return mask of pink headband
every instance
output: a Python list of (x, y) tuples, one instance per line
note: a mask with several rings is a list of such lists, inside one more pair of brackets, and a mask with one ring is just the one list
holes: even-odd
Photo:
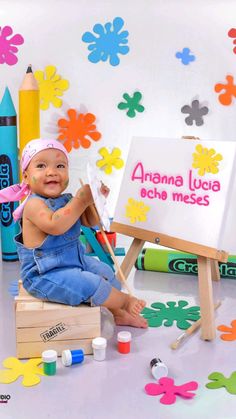
[[(21, 166), (22, 173), (26, 170), (30, 162), (35, 155), (41, 151), (52, 148), (57, 149), (63, 152), (69, 161), (68, 153), (65, 148), (59, 141), (51, 139), (50, 140), (44, 139), (36, 139), (31, 141), (25, 146), (23, 150), (20, 164)], [(23, 211), (23, 209), (27, 199), (31, 194), (30, 187), (23, 182), (19, 184), (12, 185), (0, 191), (0, 204), (6, 202), (13, 202), (18, 201), (25, 197), (26, 198), (17, 208), (13, 213), (13, 217), (15, 221), (21, 218)]]

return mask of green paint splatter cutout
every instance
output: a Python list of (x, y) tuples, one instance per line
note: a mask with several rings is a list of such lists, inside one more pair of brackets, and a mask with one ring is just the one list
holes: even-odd
[(126, 113), (128, 117), (132, 118), (136, 116), (136, 112), (142, 112), (145, 110), (144, 106), (140, 105), (139, 103), (142, 97), (142, 95), (139, 91), (135, 92), (133, 96), (131, 96), (127, 93), (124, 93), (123, 96), (126, 102), (120, 102), (117, 107), (121, 110), (128, 109), (128, 110)]
[(223, 374), (219, 372), (215, 372), (211, 373), (208, 377), (208, 379), (212, 380), (214, 382), (207, 383), (206, 386), (209, 389), (218, 389), (224, 387), (225, 387), (227, 391), (231, 394), (236, 394), (236, 371), (234, 371), (229, 378), (226, 378)]
[(147, 319), (149, 327), (159, 327), (162, 325), (168, 327), (173, 325), (175, 321), (178, 328), (184, 330), (190, 327), (191, 325), (190, 321), (196, 322), (200, 317), (200, 306), (194, 306), (186, 308), (188, 302), (184, 300), (181, 300), (177, 302), (167, 302), (166, 305), (164, 303), (158, 302), (151, 304), (151, 308), (145, 307), (141, 313), (145, 319)]

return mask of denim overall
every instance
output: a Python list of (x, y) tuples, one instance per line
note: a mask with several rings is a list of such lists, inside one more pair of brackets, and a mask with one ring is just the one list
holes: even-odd
[[(54, 302), (57, 302), (75, 306), (90, 299), (94, 305), (100, 305), (108, 298), (112, 288), (121, 289), (120, 283), (116, 278), (112, 269), (106, 264), (90, 256), (86, 256), (84, 247), (80, 241), (79, 236), (81, 232), (81, 223), (79, 219), (68, 231), (61, 235), (48, 235), (39, 247), (33, 248), (26, 248), (23, 244), (21, 231), (15, 238), (18, 253), (21, 264), (21, 276), (24, 288), (34, 297)], [(53, 211), (65, 206), (73, 196), (70, 194), (64, 194), (56, 198), (46, 198), (33, 194), (29, 199), (36, 197), (42, 199), (48, 207)]]

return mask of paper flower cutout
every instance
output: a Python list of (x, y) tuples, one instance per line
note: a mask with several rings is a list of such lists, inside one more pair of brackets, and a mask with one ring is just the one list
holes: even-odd
[(23, 376), (22, 385), (27, 387), (37, 385), (40, 381), (40, 377), (37, 375), (45, 375), (42, 368), (41, 369), (38, 365), (42, 363), (42, 358), (37, 358), (31, 359), (24, 363), (20, 361), (14, 357), (8, 357), (3, 362), (3, 366), (7, 368), (6, 370), (0, 370), (0, 383), (8, 384), (13, 382), (17, 380), (21, 375)]
[(219, 163), (223, 158), (221, 154), (216, 154), (216, 151), (213, 149), (209, 149), (205, 147), (204, 147), (200, 144), (199, 144), (195, 147), (196, 153), (193, 153), (193, 160), (192, 167), (198, 169), (198, 175), (203, 176), (207, 173), (217, 174), (219, 171), (218, 167)]
[(85, 32), (82, 37), (82, 39), (85, 43), (89, 43), (88, 50), (92, 51), (88, 57), (89, 61), (93, 63), (97, 63), (100, 61), (106, 62), (109, 56), (109, 61), (112, 66), (117, 66), (120, 62), (119, 54), (125, 55), (129, 52), (129, 48), (126, 44), (128, 43), (128, 39), (129, 31), (124, 31), (120, 32), (120, 31), (124, 24), (124, 20), (120, 17), (116, 17), (113, 21), (113, 29), (111, 22), (105, 23), (104, 27), (99, 23), (94, 25), (93, 30), (98, 36), (97, 38), (93, 33), (89, 32)]
[(42, 110), (46, 110), (49, 108), (50, 102), (54, 107), (58, 108), (62, 106), (62, 100), (56, 96), (63, 96), (64, 91), (69, 88), (69, 82), (66, 80), (61, 78), (60, 74), (56, 74), (56, 67), (51, 65), (45, 67), (45, 72), (40, 70), (35, 71), (34, 75), (38, 83), (40, 92), (40, 107)]
[(147, 216), (146, 214), (150, 209), (150, 207), (144, 204), (145, 203), (141, 201), (137, 201), (132, 198), (130, 198), (128, 199), (128, 203), (126, 206), (126, 217), (131, 219), (129, 220), (131, 223), (140, 222), (144, 222), (147, 220)]
[(187, 65), (191, 62), (195, 61), (195, 56), (190, 54), (190, 49), (188, 48), (183, 48), (182, 52), (177, 52), (175, 56), (177, 57), (175, 58), (181, 59), (182, 64)]
[(231, 394), (236, 394), (236, 371), (234, 371), (229, 378), (226, 378), (223, 374), (219, 372), (215, 372), (211, 373), (208, 377), (208, 379), (212, 380), (213, 382), (205, 384), (208, 389), (218, 389), (224, 387), (225, 387), (227, 391)]
[(233, 327), (229, 327), (225, 325), (220, 325), (216, 328), (220, 331), (225, 332), (227, 333), (221, 335), (220, 338), (223, 340), (228, 341), (232, 341), (236, 340), (236, 320), (234, 320), (231, 322), (231, 326)]
[(177, 327), (184, 330), (191, 326), (190, 321), (197, 321), (200, 317), (200, 306), (195, 306), (184, 308), (188, 305), (188, 301), (181, 300), (177, 302), (167, 302), (166, 304), (159, 302), (152, 303), (151, 306), (152, 308), (145, 307), (141, 313), (145, 319), (147, 319), (149, 327), (159, 327), (162, 325), (168, 327), (173, 325), (176, 320)]
[(127, 93), (124, 93), (123, 96), (126, 102), (120, 102), (117, 107), (121, 110), (128, 109), (127, 114), (126, 112), (127, 116), (128, 116), (132, 118), (136, 116), (136, 112), (143, 112), (145, 108), (141, 105), (139, 103), (142, 97), (142, 95), (139, 91), (135, 92), (133, 96), (131, 96)]
[(124, 165), (124, 160), (120, 158), (121, 154), (121, 150), (118, 148), (113, 148), (112, 152), (110, 154), (109, 151), (106, 147), (104, 147), (99, 150), (99, 154), (103, 157), (102, 159), (97, 161), (96, 163), (97, 167), (104, 170), (104, 172), (108, 175), (112, 173), (112, 169), (113, 167), (116, 169), (121, 169)]
[[(230, 38), (234, 38), (233, 44), (235, 45), (236, 43), (236, 30), (235, 28), (231, 28), (228, 33), (228, 35)], [(236, 47), (234, 47), (233, 51), (236, 55)]]
[(101, 134), (96, 130), (96, 126), (94, 123), (96, 118), (93, 114), (89, 113), (85, 114), (77, 113), (75, 109), (69, 109), (67, 112), (69, 118), (68, 120), (63, 118), (58, 120), (58, 126), (60, 127), (58, 140), (64, 141), (62, 142), (69, 153), (73, 148), (78, 149), (80, 146), (84, 148), (89, 148), (91, 144), (91, 140), (97, 141), (101, 138)]
[(24, 38), (19, 34), (14, 35), (11, 39), (5, 39), (11, 35), (12, 35), (13, 31), (11, 27), (10, 26), (6, 26), (2, 28), (0, 26), (0, 64), (4, 64), (5, 63), (9, 65), (13, 65), (17, 63), (18, 59), (16, 55), (14, 54), (18, 52), (18, 48), (14, 45), (20, 45), (24, 43)]
[(181, 108), (181, 112), (185, 114), (189, 114), (190, 115), (186, 118), (185, 119), (186, 124), (192, 126), (194, 121), (197, 126), (200, 126), (204, 124), (204, 121), (202, 117), (208, 113), (209, 111), (207, 107), (206, 106), (200, 107), (199, 101), (197, 100), (193, 100), (191, 106), (187, 105), (186, 105)]
[(236, 97), (236, 85), (232, 84), (234, 83), (234, 78), (233, 76), (227, 75), (226, 78), (227, 82), (226, 84), (220, 83), (216, 84), (215, 87), (215, 92), (219, 93), (220, 92), (224, 89), (224, 93), (220, 94), (218, 97), (219, 102), (223, 105), (227, 106), (231, 104), (233, 100), (233, 97)]
[(159, 384), (155, 383), (150, 383), (145, 386), (145, 392), (149, 395), (154, 396), (159, 395), (164, 393), (160, 400), (161, 404), (171, 404), (175, 403), (176, 399), (176, 394), (184, 398), (191, 398), (195, 397), (195, 393), (189, 392), (198, 388), (198, 383), (194, 381), (188, 382), (182, 385), (176, 386), (173, 379), (168, 377), (163, 377), (159, 379)]

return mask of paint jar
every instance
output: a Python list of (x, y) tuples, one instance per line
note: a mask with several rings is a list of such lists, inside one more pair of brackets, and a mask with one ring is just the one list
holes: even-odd
[(67, 367), (75, 364), (82, 363), (84, 359), (84, 353), (82, 349), (72, 350), (67, 349), (62, 351), (62, 361), (63, 365)]
[(118, 347), (118, 351), (123, 354), (126, 354), (130, 352), (131, 340), (132, 337), (130, 332), (126, 331), (122, 331), (117, 334)]
[(161, 378), (162, 377), (166, 377), (168, 374), (168, 369), (166, 365), (158, 358), (155, 358), (151, 360), (150, 364), (151, 370), (153, 377), (157, 379), (157, 380)]
[[(113, 250), (115, 250), (116, 246), (116, 233), (114, 232), (107, 232), (106, 230), (105, 234)], [(96, 238), (99, 243), (103, 248), (105, 252), (107, 252), (109, 251), (107, 245), (103, 236), (101, 232), (96, 232)]]
[(106, 353), (107, 341), (105, 338), (101, 337), (97, 337), (92, 340), (92, 345), (94, 357), (94, 360), (101, 361), (105, 360), (106, 356)]
[(44, 373), (47, 375), (51, 376), (56, 374), (56, 370), (57, 352), (54, 350), (47, 350), (42, 352), (43, 368)]

